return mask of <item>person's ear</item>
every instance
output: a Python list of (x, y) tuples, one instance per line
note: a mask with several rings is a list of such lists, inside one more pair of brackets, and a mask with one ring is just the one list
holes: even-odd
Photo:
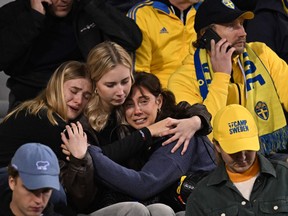
[(163, 98), (162, 94), (159, 94), (157, 98), (156, 99), (156, 104), (158, 105), (158, 109), (161, 109), (162, 107), (163, 102)]
[(9, 186), (12, 191), (14, 190), (16, 183), (16, 179), (14, 177), (10, 176), (8, 178), (8, 182)]
[(199, 32), (201, 36), (201, 38), (204, 34), (207, 28), (203, 29), (202, 28)]

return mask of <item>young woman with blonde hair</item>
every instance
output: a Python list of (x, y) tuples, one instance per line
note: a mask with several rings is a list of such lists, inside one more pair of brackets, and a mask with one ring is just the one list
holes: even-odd
[[(88, 203), (82, 198), (87, 196), (97, 197), (98, 188), (88, 184), (94, 180), (93, 164), (86, 162), (92, 159), (88, 154), (81, 160), (70, 157), (70, 161), (66, 161), (66, 156), (62, 153), (61, 144), (62, 143), (60, 134), (64, 134), (65, 126), (71, 122), (75, 122), (80, 130), (82, 125), (76, 119), (81, 115), (95, 89), (94, 84), (87, 69), (86, 64), (74, 61), (70, 61), (62, 64), (55, 72), (48, 83), (47, 87), (40, 95), (33, 99), (22, 104), (9, 114), (0, 125), (0, 136), (1, 140), (0, 149), (0, 160), (2, 169), (0, 169), (0, 188), (1, 200), (9, 195), (3, 183), (7, 177), (7, 170), (5, 169), (19, 146), (29, 142), (35, 142), (42, 143), (49, 146), (56, 154), (59, 160), (61, 171), (60, 173), (61, 181), (66, 193), (65, 195), (61, 193), (54, 196), (54, 204), (61, 209), (60, 213), (64, 215), (75, 215), (75, 212), (71, 212), (70, 206), (77, 212), (80, 208), (84, 209)], [(136, 215), (143, 216), (158, 215), (159, 211), (168, 216), (174, 216), (173, 210), (167, 206), (159, 204), (148, 207), (136, 202), (123, 202), (100, 209), (90, 215), (97, 216), (107, 215), (130, 216)], [(64, 202), (64, 195), (68, 196), (68, 213)], [(57, 199), (55, 204), (55, 198), (59, 198), (61, 202)], [(5, 190), (5, 197), (3, 191), (3, 190)], [(121, 142), (118, 146), (121, 146)]]
[[(4, 195), (3, 190), (8, 189), (7, 180), (7, 170), (6, 168), (17, 149), (25, 143), (42, 143), (50, 147), (54, 152), (58, 158), (61, 165), (61, 177), (65, 188), (66, 179), (70, 179), (68, 174), (70, 167), (68, 163), (65, 163), (66, 157), (61, 151), (61, 146), (62, 142), (60, 134), (65, 128), (66, 124), (77, 120), (82, 113), (94, 91), (94, 83), (91, 78), (90, 74), (85, 64), (77, 61), (69, 61), (61, 64), (53, 74), (48, 83), (46, 89), (41, 92), (36, 98), (26, 101), (19, 105), (4, 118), (0, 125), (0, 187), (0, 194)], [(59, 193), (53, 192), (53, 203), (58, 206), (67, 211), (66, 206), (66, 196), (63, 190)], [(77, 181), (74, 186), (75, 192), (71, 197), (77, 200), (77, 191), (82, 185)], [(93, 173), (90, 173), (90, 179), (93, 178)], [(89, 177), (85, 175), (86, 179), (89, 180)], [(74, 169), (77, 166), (74, 163)]]
[[(97, 45), (91, 50), (87, 59), (87, 65), (92, 77), (96, 84), (96, 88), (95, 93), (89, 102), (86, 109), (85, 114), (88, 122), (82, 121), (86, 129), (90, 127), (93, 129), (87, 133), (94, 138), (91, 140), (97, 140), (96, 144), (90, 140), (93, 144), (103, 146), (111, 143), (119, 139), (124, 132), (122, 130), (119, 126), (122, 122), (122, 112), (119, 107), (124, 103), (130, 91), (133, 81), (133, 69), (131, 56), (120, 46), (113, 42), (107, 41)], [(197, 118), (182, 120), (167, 118), (141, 130), (141, 134), (146, 137), (172, 135), (168, 140), (162, 144), (167, 144), (177, 140), (175, 147), (171, 150), (174, 152), (184, 143), (182, 154), (184, 154), (191, 138), (197, 130), (201, 128), (201, 119)], [(194, 130), (190, 130), (189, 126), (193, 126)]]
[(38, 142), (48, 145), (56, 154), (58, 158), (65, 159), (61, 151), (61, 140), (60, 133), (65, 129), (65, 125), (80, 116), (94, 91), (94, 85), (85, 64), (75, 61), (70, 61), (64, 63), (58, 67), (47, 84), (47, 88), (40, 93), (36, 98), (24, 102), (12, 111), (5, 117), (0, 125), (0, 138), (1, 142), (0, 147), (0, 167), (7, 166), (16, 151), (22, 144), (30, 142)]
[[(209, 131), (210, 119), (201, 118), (203, 113), (197, 112), (192, 116), (185, 119), (173, 119), (169, 117), (134, 131), (128, 136), (120, 140), (127, 132), (128, 128), (120, 126), (123, 120), (123, 113), (122, 106), (130, 92), (133, 81), (133, 75), (132, 60), (128, 53), (120, 46), (115, 43), (107, 41), (98, 45), (90, 51), (87, 61), (87, 66), (91, 73), (91, 77), (95, 82), (95, 92), (88, 104), (84, 116), (81, 120), (89, 144), (99, 146), (105, 155), (117, 163), (123, 164), (140, 152), (150, 148), (153, 143), (152, 137), (156, 137), (170, 135), (162, 144), (167, 144), (173, 142), (174, 147), (169, 150), (174, 153), (183, 143), (185, 144), (181, 152), (182, 156), (188, 148), (190, 140), (199, 129), (203, 129)], [(77, 143), (83, 142), (81, 138), (82, 133), (82, 128), (73, 124), (70, 126), (66, 126), (69, 138), (62, 134), (62, 139), (65, 144), (63, 150), (68, 156), (74, 158), (75, 154), (81, 155), (77, 159), (82, 159), (82, 156), (87, 155), (86, 149), (79, 150), (79, 145), (73, 146), (78, 150), (67, 149), (68, 142), (75, 138)], [(103, 199), (96, 200), (90, 205), (96, 209), (112, 204), (105, 201), (105, 195), (110, 189), (103, 186), (101, 189)], [(209, 114), (204, 106), (203, 112), (209, 116)], [(116, 143), (121, 143), (122, 147), (120, 148)], [(78, 154), (80, 150), (83, 154)], [(88, 195), (83, 199), (88, 199)], [(69, 150), (74, 153), (71, 155)], [(84, 137), (84, 143), (86, 138)]]
[(126, 98), (130, 91), (133, 82), (132, 65), (132, 60), (129, 54), (119, 45), (113, 42), (105, 42), (93, 48), (90, 52), (87, 59), (87, 63), (88, 67), (91, 72), (92, 79), (96, 82), (96, 93), (88, 104), (86, 112), (89, 122), (92, 127), (95, 131), (100, 131), (104, 129), (111, 113), (115, 107), (123, 104)]

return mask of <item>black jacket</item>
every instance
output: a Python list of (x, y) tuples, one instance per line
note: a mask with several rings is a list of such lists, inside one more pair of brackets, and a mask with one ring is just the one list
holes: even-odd
[[(51, 148), (57, 156), (60, 162), (61, 174), (61, 181), (68, 197), (69, 203), (73, 203), (73, 207), (76, 209), (84, 209), (89, 202), (91, 197), (98, 196), (98, 186), (86, 184), (94, 181), (93, 162), (87, 163), (89, 154), (82, 161), (72, 157), (71, 159), (71, 163), (66, 161), (65, 156), (62, 152), (61, 146), (62, 142), (60, 134), (65, 128), (66, 122), (59, 118), (56, 118), (58, 125), (52, 125), (47, 118), (47, 113), (45, 110), (41, 110), (38, 115), (26, 114), (26, 110), (21, 110), (15, 118), (15, 114), (0, 124), (0, 168), (8, 165), (17, 149), (25, 143), (34, 142), (45, 144)], [(148, 129), (145, 128), (141, 130), (145, 135), (145, 140), (139, 131), (135, 131), (131, 136), (128, 136), (124, 139), (101, 147), (105, 155), (116, 161), (125, 161), (130, 156), (147, 149), (147, 143), (151, 144), (152, 137)], [(3, 191), (2, 180), (0, 175), (0, 199), (2, 199)], [(0, 216), (2, 212), (2, 208), (0, 206)]]
[(247, 35), (247, 41), (249, 42), (258, 41), (263, 42), (276, 52), (278, 56), (284, 60), (288, 63), (288, 15), (285, 11), (281, 0), (273, 0), (275, 1), (267, 0), (259, 0), (256, 7), (254, 11), (255, 15), (254, 19), (247, 21), (246, 29)]
[(116, 9), (105, 4), (103, 0), (84, 0), (78, 1), (74, 0), (74, 4), (71, 11), (68, 16), (61, 18), (54, 17), (47, 12), (45, 16), (30, 8), (30, 0), (17, 0), (7, 4), (0, 8), (0, 69), (10, 76), (7, 84), (14, 96), (21, 101), (35, 97), (37, 93), (45, 87), (51, 75), (59, 65), (65, 61), (72, 60), (85, 61), (88, 53), (94, 46), (106, 40), (110, 40), (115, 42), (124, 47), (127, 51), (132, 52), (136, 50), (140, 45), (142, 41), (142, 34), (135, 22)]
[(288, 168), (286, 162), (274, 161), (267, 160), (263, 155), (258, 154), (258, 157), (260, 165), (260, 172), (255, 181), (250, 196), (250, 200), (246, 200), (239, 191), (230, 179), (225, 168), (225, 164), (221, 163), (213, 172), (197, 184), (197, 187), (192, 192), (187, 201), (186, 216), (205, 216), (209, 215), (250, 216), (254, 215), (260, 216), (275, 215), (288, 215), (287, 202), (288, 193), (287, 182)]
[[(0, 199), (0, 216), (15, 216), (11, 210), (10, 207), (10, 203), (12, 199), (12, 191), (9, 189), (8, 189), (3, 193), (1, 194)], [(64, 216), (61, 214), (59, 214), (54, 211), (54, 207), (52, 203), (50, 202), (49, 201), (46, 207), (42, 213), (43, 213), (42, 216)]]
[(125, 14), (127, 13), (130, 8), (131, 8), (136, 4), (141, 1), (143, 0), (120, 0), (122, 1), (116, 0), (106, 0), (106, 2), (117, 8)]

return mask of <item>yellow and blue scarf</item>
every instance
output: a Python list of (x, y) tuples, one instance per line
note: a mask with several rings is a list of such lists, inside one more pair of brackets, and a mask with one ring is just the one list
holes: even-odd
[[(246, 107), (252, 114), (258, 127), (261, 145), (261, 152), (266, 155), (268, 155), (273, 152), (277, 152), (287, 150), (288, 136), (288, 129), (284, 113), (272, 79), (268, 71), (254, 51), (247, 45), (246, 48), (241, 56), (239, 57), (245, 73), (246, 97)], [(213, 72), (208, 62), (206, 49), (197, 49), (195, 52), (194, 59), (197, 78), (201, 95), (204, 101), (209, 91), (209, 86), (213, 78), (212, 74)]]
[(286, 12), (287, 15), (288, 13), (288, 0), (282, 0), (283, 7), (285, 12)]

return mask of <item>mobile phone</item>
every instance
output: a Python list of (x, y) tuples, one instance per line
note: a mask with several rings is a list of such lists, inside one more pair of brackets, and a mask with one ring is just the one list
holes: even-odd
[(221, 38), (212, 28), (208, 28), (205, 32), (201, 38), (200, 43), (200, 47), (203, 48), (208, 49), (206, 50), (211, 50), (211, 40), (214, 39), (215, 43), (216, 44), (219, 40), (220, 42)]

